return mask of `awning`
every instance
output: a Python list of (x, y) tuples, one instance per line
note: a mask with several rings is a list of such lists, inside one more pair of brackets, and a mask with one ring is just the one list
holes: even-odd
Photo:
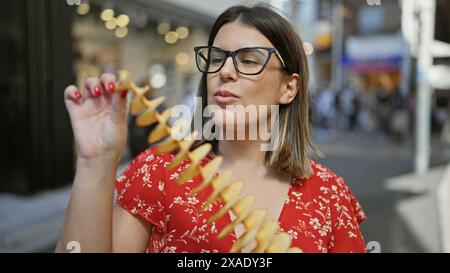
[(401, 69), (402, 61), (402, 57), (379, 58), (367, 59), (348, 59), (346, 55), (342, 61), (343, 67), (347, 70), (351, 72), (361, 73), (380, 72), (392, 72), (397, 71)]
[(396, 34), (394, 35), (389, 35), (357, 36), (350, 37), (346, 39), (346, 49), (342, 61), (344, 68), (352, 72), (358, 72), (362, 73), (373, 72), (385, 72), (396, 71), (401, 68), (402, 61), (405, 48), (405, 44), (401, 35)]

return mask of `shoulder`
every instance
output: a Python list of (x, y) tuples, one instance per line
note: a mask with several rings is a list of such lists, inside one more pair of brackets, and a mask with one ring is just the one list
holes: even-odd
[(333, 171), (329, 168), (325, 166), (320, 163), (314, 161), (310, 161), (310, 165), (312, 172), (308, 177), (304, 178), (294, 178), (295, 182), (301, 186), (319, 190), (323, 187), (331, 188), (334, 190), (346, 190), (349, 188), (343, 178), (339, 176)]
[(164, 180), (165, 176), (164, 169), (165, 164), (170, 161), (171, 155), (169, 154), (157, 153), (157, 147), (151, 147), (142, 152), (134, 158), (128, 166), (116, 180), (115, 186), (116, 194), (116, 203), (131, 213), (132, 215), (140, 217), (158, 227), (164, 229), (166, 228), (165, 221), (165, 185)]
[(169, 153), (157, 153), (157, 146), (153, 146), (143, 151), (135, 157), (132, 160), (128, 166), (118, 178), (118, 182), (122, 182), (124, 180), (128, 177), (136, 173), (139, 174), (143, 174), (149, 171), (155, 171), (164, 167), (167, 166), (173, 157), (173, 155)]
[(340, 210), (341, 208), (353, 214), (359, 224), (367, 218), (361, 206), (356, 197), (344, 179), (329, 168), (320, 163), (314, 161), (310, 161), (310, 165), (313, 173), (308, 177), (303, 179), (296, 179), (297, 189), (302, 192), (308, 193), (312, 199), (317, 198), (327, 201), (332, 208)]
[(119, 195), (119, 199), (124, 198), (125, 195), (130, 195), (130, 193), (147, 192), (147, 189), (152, 188), (153, 184), (163, 180), (165, 166), (170, 162), (173, 155), (161, 153), (157, 153), (157, 147), (150, 147), (139, 154), (134, 158), (132, 160), (125, 169), (116, 179), (115, 187)]
[(148, 164), (150, 163), (163, 164), (170, 161), (173, 157), (174, 156), (170, 153), (159, 153), (157, 152), (158, 146), (154, 146), (145, 150), (135, 157), (130, 165), (134, 165), (132, 164), (139, 165)]

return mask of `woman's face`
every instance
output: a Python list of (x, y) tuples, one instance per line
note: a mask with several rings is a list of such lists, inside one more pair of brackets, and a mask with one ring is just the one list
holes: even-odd
[[(243, 123), (248, 124), (254, 122), (261, 117), (254, 119), (246, 119), (242, 120), (242, 113), (238, 113), (234, 110), (227, 110), (227, 106), (232, 106), (241, 105), (242, 107), (267, 105), (269, 110), (271, 105), (277, 105), (291, 102), (286, 98), (286, 92), (289, 87), (289, 77), (284, 73), (281, 61), (273, 53), (269, 61), (264, 69), (260, 74), (254, 75), (248, 75), (240, 74), (235, 68), (231, 57), (227, 58), (223, 67), (217, 73), (207, 74), (207, 97), (208, 105), (216, 105), (220, 114), (214, 113), (212, 118), (216, 124), (229, 128), (225, 122), (227, 116), (237, 116), (237, 123)], [(213, 46), (220, 48), (227, 51), (234, 51), (241, 48), (258, 46), (263, 47), (274, 47), (272, 43), (260, 32), (254, 27), (235, 21), (223, 25), (218, 32), (213, 42)], [(224, 96), (222, 92), (227, 91), (236, 97)]]

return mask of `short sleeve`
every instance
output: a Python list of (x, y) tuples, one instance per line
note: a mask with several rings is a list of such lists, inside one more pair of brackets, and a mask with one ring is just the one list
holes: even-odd
[(164, 170), (164, 165), (165, 161), (163, 156), (156, 154), (155, 148), (149, 148), (136, 157), (132, 161), (119, 177), (115, 180), (115, 187), (117, 194), (116, 203), (124, 208), (132, 214), (143, 219), (164, 230), (166, 229), (165, 213)]
[(329, 252), (350, 253), (354, 253), (367, 252), (364, 239), (359, 226), (367, 218), (361, 206), (349, 187), (347, 185), (343, 178), (337, 176), (335, 181), (336, 185), (336, 197), (333, 201), (332, 218), (333, 228), (332, 237), (329, 246)]

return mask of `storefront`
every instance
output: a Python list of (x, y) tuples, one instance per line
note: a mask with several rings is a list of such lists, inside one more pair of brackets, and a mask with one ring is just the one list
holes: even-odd
[(54, 188), (71, 182), (73, 171), (72, 133), (63, 100), (63, 89), (74, 80), (70, 68), (72, 64), (70, 27), (72, 18), (71, 11), (65, 1), (34, 1), (18, 0), (3, 3), (0, 12), (0, 42), (1, 46), (0, 79), (1, 92), (0, 137), (0, 191), (24, 194), (34, 193), (40, 190)]
[[(2, 72), (1, 83), (3, 96), (1, 122), (2, 131), (0, 140), (2, 177), (0, 184), (0, 191), (24, 194), (33, 193), (71, 183), (73, 178), (75, 153), (72, 130), (63, 99), (63, 92), (66, 86), (74, 83), (80, 86), (86, 77), (100, 75), (105, 72), (115, 73), (119, 69), (125, 69), (131, 72), (136, 84), (141, 85), (149, 83), (154, 91), (153, 96), (166, 96), (165, 108), (184, 102), (195, 95), (200, 74), (195, 67), (192, 47), (206, 43), (208, 31), (214, 18), (177, 5), (169, 1), (94, 1), (63, 1), (59, 0), (39, 1), (18, 0), (6, 3), (2, 9), (1, 40), (2, 47), (0, 68)], [(147, 130), (130, 126), (129, 144), (123, 158), (127, 160), (146, 147)], [(130, 116), (130, 125), (134, 124)]]
[[(126, 4), (118, 2), (92, 1), (78, 7), (72, 30), (76, 57), (75, 62), (75, 70), (78, 86), (88, 76), (98, 76), (102, 73), (107, 72), (115, 73), (119, 69), (125, 69), (131, 72), (136, 83), (142, 86), (149, 83), (153, 92), (152, 96), (166, 96), (165, 104), (160, 109), (182, 103), (189, 104), (196, 92), (200, 76), (195, 64), (193, 47), (207, 42), (207, 32), (212, 21), (192, 20), (194, 16), (187, 11), (180, 15), (175, 13), (184, 12), (180, 7), (167, 10), (166, 3), (159, 5), (148, 3), (143, 4), (138, 1), (130, 1)], [(135, 156), (147, 147), (147, 136), (151, 128), (141, 128), (134, 125), (134, 119), (130, 116), (129, 124), (130, 126), (128, 144), (124, 160)]]

